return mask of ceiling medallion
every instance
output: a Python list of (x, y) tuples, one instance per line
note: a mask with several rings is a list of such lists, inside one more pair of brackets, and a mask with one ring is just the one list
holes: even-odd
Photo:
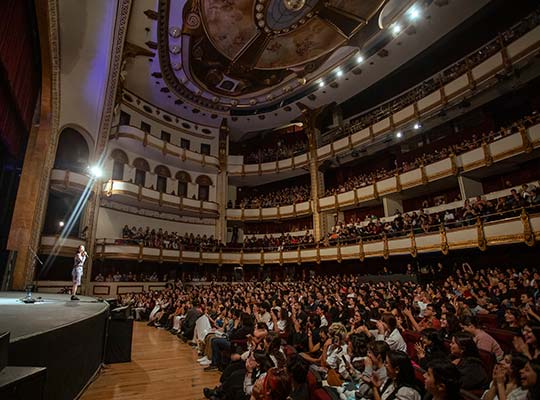
[(300, 10), (305, 6), (306, 0), (283, 0), (284, 7), (285, 6), (288, 10), (296, 12)]

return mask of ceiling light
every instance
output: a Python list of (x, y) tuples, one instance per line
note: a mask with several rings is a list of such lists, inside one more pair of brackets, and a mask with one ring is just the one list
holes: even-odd
[(335, 71), (337, 77), (341, 77), (343, 74), (342, 70), (341, 69), (337, 69), (336, 72)]
[(419, 18), (421, 14), (420, 11), (416, 5), (410, 8), (407, 13), (409, 17), (409, 19), (413, 21)]
[(392, 26), (392, 32), (394, 35), (398, 35), (401, 31), (401, 26), (397, 23)]
[(319, 83), (319, 87), (322, 88), (325, 86), (324, 80), (323, 82), (322, 79)]
[(64, 227), (65, 224), (64, 221), (59, 221), (59, 224), (58, 222), (59, 227)]
[(399, 131), (396, 133), (396, 137), (398, 138), (401, 138), (403, 135), (401, 131)]
[(360, 64), (364, 61), (364, 57), (360, 54), (356, 57), (356, 61), (359, 65)]
[(416, 123), (415, 123), (413, 127), (414, 127), (415, 130), (417, 130), (421, 128), (423, 126), (418, 122)]

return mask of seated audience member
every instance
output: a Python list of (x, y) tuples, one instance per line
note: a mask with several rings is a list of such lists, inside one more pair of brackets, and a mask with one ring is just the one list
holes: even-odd
[(482, 395), (482, 400), (501, 400), (505, 399), (510, 400), (526, 400), (527, 396), (527, 390), (523, 388), (520, 375), (520, 371), (524, 368), (528, 361), (526, 357), (520, 354), (515, 354), (511, 355), (506, 355), (501, 363), (497, 364), (494, 369), (492, 381), (488, 390)]
[(521, 384), (528, 392), (527, 400), (536, 400), (540, 398), (540, 361), (536, 360), (530, 360), (520, 372)]
[(446, 340), (450, 340), (453, 335), (461, 330), (460, 324), (458, 319), (455, 314), (455, 308), (453, 311), (454, 313), (443, 313), (441, 316), (441, 327), (440, 334), (442, 339)]
[(289, 400), (292, 389), (291, 380), (287, 370), (273, 367), (269, 369), (266, 373), (261, 374), (258, 378), (253, 387), (250, 399), (253, 400)]
[(331, 368), (343, 376), (347, 376), (347, 363), (350, 363), (350, 357), (348, 353), (348, 345), (346, 341), (347, 331), (344, 325), (340, 323), (333, 323), (328, 329), (328, 338), (324, 344), (323, 347), (321, 359), (321, 366)]
[(422, 331), (422, 335), (420, 341), (415, 346), (417, 356), (419, 365), (424, 369), (434, 360), (439, 359), (446, 359), (448, 358), (443, 341), (439, 332), (432, 328), (427, 328)]
[(461, 385), (463, 389), (470, 390), (482, 389), (490, 382), (484, 366), (480, 358), (477, 346), (474, 341), (474, 337), (470, 334), (466, 333), (456, 333), (452, 338), (450, 346), (450, 355), (452, 359), (452, 363), (456, 365), (461, 375)]
[(181, 331), (178, 335), (185, 343), (193, 338), (196, 322), (197, 320), (203, 313), (198, 301), (192, 301), (192, 308), (187, 312), (184, 320), (182, 324)]
[(401, 351), (390, 350), (387, 355), (386, 362), (387, 379), (383, 382), (378, 379), (377, 375), (373, 375), (372, 379), (373, 397), (376, 400), (388, 400), (392, 399), (407, 400), (420, 400), (421, 398), (415, 377), (414, 368), (410, 359), (407, 354)]
[(474, 316), (469, 316), (461, 319), (461, 325), (464, 331), (473, 335), (476, 344), (478, 349), (486, 351), (492, 353), (496, 357), (497, 361), (501, 361), (504, 355), (504, 353), (500, 346), (495, 339), (483, 330), (479, 328), (480, 325), (478, 319)]
[(410, 309), (407, 308), (403, 310), (403, 314), (408, 318), (415, 331), (421, 332), (424, 329), (429, 328), (440, 329), (441, 327), (440, 321), (436, 318), (436, 314), (434, 308), (432, 304), (427, 304), (423, 312), (423, 318), (420, 322), (416, 322), (416, 321)]
[(461, 376), (456, 366), (446, 359), (433, 359), (430, 363), (424, 375), (425, 383), (425, 387), (427, 394), (424, 398), (424, 400), (452, 400), (459, 399), (460, 393), (460, 382)]
[(376, 340), (384, 340), (388, 344), (390, 349), (400, 351), (406, 352), (407, 348), (405, 341), (402, 336), (397, 327), (397, 322), (396, 317), (389, 313), (384, 313), (381, 318), (381, 319), (376, 322), (377, 330), (375, 331), (370, 331), (365, 328), (364, 331), (369, 335), (374, 335)]
[(530, 359), (540, 359), (540, 327), (532, 327), (529, 323), (523, 327), (521, 337), (515, 336), (513, 342), (515, 350), (523, 354)]
[(372, 341), (368, 346), (368, 353), (364, 360), (364, 370), (360, 375), (359, 385), (356, 396), (362, 398), (369, 399), (373, 398), (373, 392), (371, 383), (373, 375), (377, 375), (377, 381), (384, 382), (387, 378), (387, 374), (385, 366), (386, 358), (387, 354), (390, 350), (387, 343), (383, 341)]
[(291, 379), (291, 387), (290, 400), (308, 400), (310, 399), (308, 383), (307, 382), (307, 376), (309, 371), (309, 367), (302, 359), (297, 356), (293, 356), (289, 362), (288, 361), (287, 370)]

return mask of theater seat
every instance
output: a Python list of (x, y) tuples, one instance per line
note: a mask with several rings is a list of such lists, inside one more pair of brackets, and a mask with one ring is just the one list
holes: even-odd
[(479, 322), (486, 328), (497, 328), (497, 319), (496, 315), (492, 314), (477, 314), (476, 316)]
[(512, 353), (514, 351), (513, 340), (516, 335), (515, 333), (502, 329), (488, 328), (484, 330), (490, 335), (498, 342), (505, 354)]
[(484, 366), (489, 377), (491, 377), (493, 372), (494, 367), (497, 363), (495, 356), (493, 353), (483, 350), (479, 349), (480, 358)]

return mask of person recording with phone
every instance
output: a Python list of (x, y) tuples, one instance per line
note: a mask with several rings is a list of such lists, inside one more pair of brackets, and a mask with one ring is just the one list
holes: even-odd
[(83, 266), (88, 256), (86, 251), (84, 245), (80, 245), (75, 255), (74, 260), (74, 266), (72, 270), (72, 292), (71, 300), (80, 300), (76, 295), (77, 289), (81, 284), (82, 277), (83, 273)]

